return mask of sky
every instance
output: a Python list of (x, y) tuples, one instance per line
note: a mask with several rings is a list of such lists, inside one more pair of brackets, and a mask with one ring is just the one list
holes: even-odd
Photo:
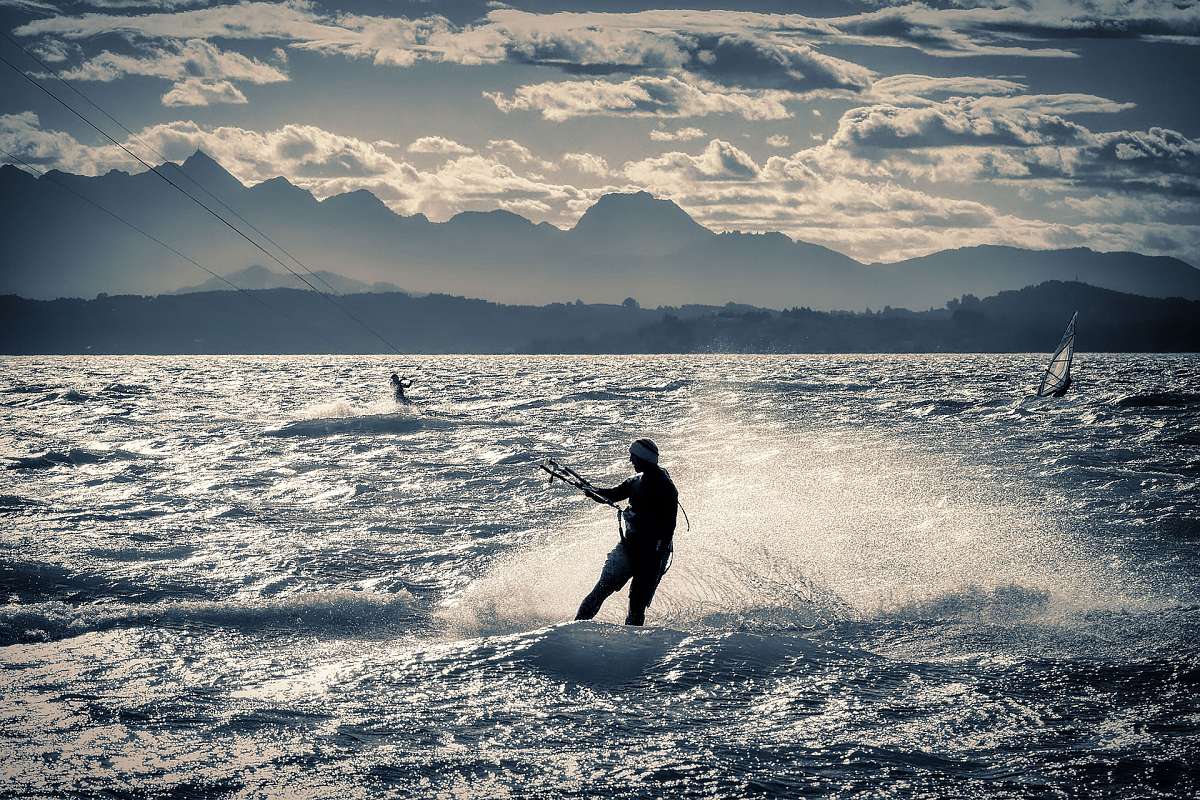
[[(777, 231), (840, 251), (865, 262), (888, 262), (949, 248), (989, 243), (1035, 248), (1085, 247), (1175, 256), (1200, 267), (1200, 0), (1072, 0), (912, 3), (866, 2), (512, 2), (385, 0), (214, 3), (203, 0), (0, 0), (0, 28), (44, 63), (0, 37), (0, 53), (153, 161), (149, 148), (177, 162), (202, 148), (248, 185), (280, 175), (322, 198), (365, 187), (399, 213), (443, 220), (460, 211), (502, 209), (567, 228), (605, 192), (643, 190), (673, 200), (712, 230)], [(14, 71), (0, 63), (0, 148), (41, 167), (90, 174), (141, 167)], [(130, 137), (53, 80), (54, 70), (137, 135)]]

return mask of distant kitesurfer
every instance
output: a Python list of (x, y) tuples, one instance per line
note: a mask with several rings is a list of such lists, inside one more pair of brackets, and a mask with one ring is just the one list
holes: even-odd
[(394, 396), (397, 403), (405, 405), (411, 404), (411, 400), (405, 395), (405, 389), (410, 388), (413, 384), (412, 380), (408, 378), (401, 379), (397, 373), (392, 373), (390, 377), (390, 381), (393, 388)]
[(630, 445), (630, 460), (637, 473), (612, 489), (594, 489), (593, 499), (599, 503), (629, 500), (629, 506), (624, 512), (624, 537), (608, 555), (598, 582), (579, 607), (576, 620), (587, 620), (595, 617), (605, 600), (632, 579), (629, 596), (629, 607), (625, 625), (644, 625), (646, 611), (668, 566), (677, 516), (678, 492), (668, 473), (658, 465), (659, 453), (657, 445), (651, 439), (639, 439)]

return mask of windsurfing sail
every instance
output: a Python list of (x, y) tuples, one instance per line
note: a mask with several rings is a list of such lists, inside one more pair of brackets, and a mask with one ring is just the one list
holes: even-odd
[(1073, 357), (1076, 321), (1079, 312), (1074, 313), (1045, 370), (1037, 393), (1039, 397), (1053, 396), (1060, 397), (1066, 393), (1071, 384), (1070, 370)]

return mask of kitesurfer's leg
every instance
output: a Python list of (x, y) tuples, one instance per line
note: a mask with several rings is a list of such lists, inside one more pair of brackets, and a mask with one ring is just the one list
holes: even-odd
[(645, 622), (645, 612), (651, 603), (663, 573), (656, 562), (648, 569), (640, 570), (633, 575), (629, 596), (629, 607), (625, 625), (642, 626)]
[(632, 575), (632, 566), (623, 543), (619, 544), (609, 553), (599, 579), (595, 586), (582, 602), (574, 619), (579, 620), (589, 620), (595, 617), (604, 602), (609, 596), (622, 588), (629, 580)]

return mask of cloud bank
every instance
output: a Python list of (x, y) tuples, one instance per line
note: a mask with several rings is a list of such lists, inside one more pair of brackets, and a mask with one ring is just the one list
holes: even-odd
[[(696, 10), (534, 13), (498, 6), (469, 24), (433, 14), (410, 18), (333, 11), (308, 0), (203, 6), (191, 0), (91, 0), (88, 13), (52, 14), (15, 29), (72, 80), (112, 82), (139, 75), (167, 82), (160, 102), (169, 107), (249, 104), (260, 87), (291, 82), (286, 52), (349, 60), (391, 71), (443, 64), (521, 76), (480, 86), (475, 100), (505, 132), (479, 138), (432, 120), (427, 131), (406, 131), (406, 144), (362, 138), (299, 122), (262, 131), (181, 120), (148, 127), (145, 134), (180, 158), (203, 146), (248, 182), (283, 174), (319, 195), (369, 188), (397, 211), (441, 218), (458, 210), (504, 208), (566, 226), (604, 190), (642, 188), (670, 197), (714, 229), (778, 230), (870, 260), (890, 260), (952, 246), (988, 242), (1044, 247), (1081, 245), (1172, 253), (1200, 263), (1200, 145), (1186, 126), (1148, 124), (1133, 98), (1109, 91), (1049, 91), (1028, 66), (1075, 61), (1085, 40), (1156, 42), (1185, 50), (1200, 43), (1200, 4), (1191, 0), (1061, 0), (1016, 4), (985, 0), (943, 3), (881, 2), (869, 10), (837, 16)], [(4, 140), (37, 161), (77, 171), (101, 170), (124, 163), (110, 148), (92, 147), (20, 113), (4, 116)], [(574, 130), (597, 118), (633, 131), (628, 143), (569, 142), (547, 147), (547, 129)], [(879, 65), (903, 57), (908, 68), (884, 75)], [(520, 126), (544, 132), (526, 139)]]

